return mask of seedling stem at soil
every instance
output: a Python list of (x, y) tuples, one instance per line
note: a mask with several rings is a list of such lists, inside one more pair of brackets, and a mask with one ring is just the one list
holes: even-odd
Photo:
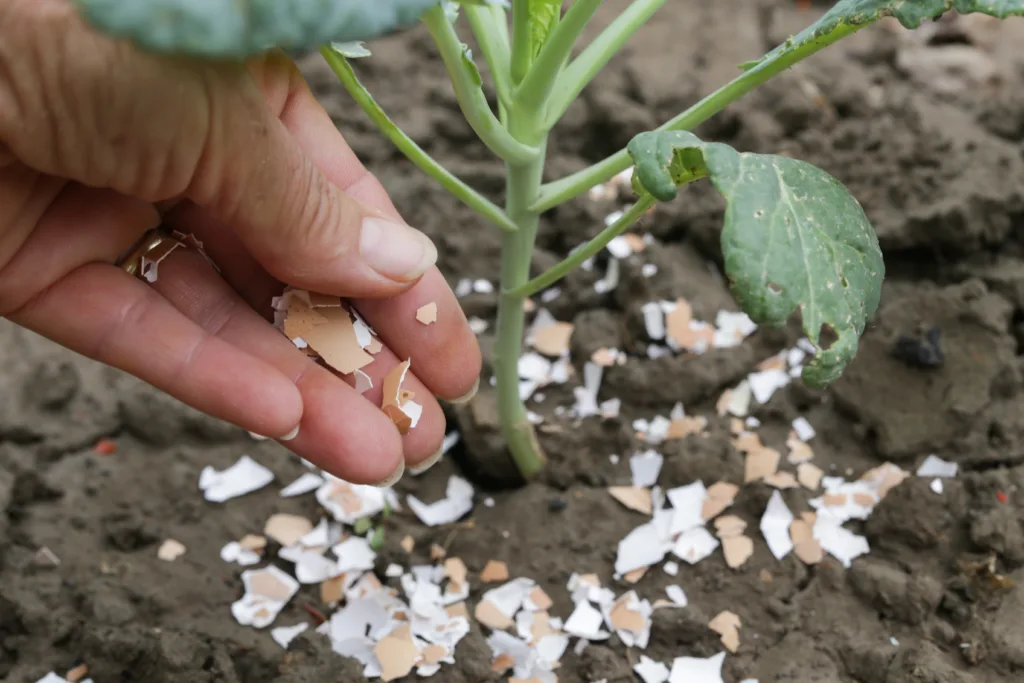
[[(520, 397), (518, 366), (525, 330), (525, 300), (559, 280), (637, 222), (658, 201), (672, 200), (681, 186), (707, 178), (727, 201), (721, 243), (726, 273), (736, 303), (757, 323), (779, 326), (799, 309), (804, 333), (817, 352), (802, 374), (806, 384), (822, 388), (837, 379), (856, 353), (859, 338), (878, 305), (884, 266), (877, 238), (857, 200), (831, 175), (803, 161), (768, 154), (740, 153), (725, 144), (706, 142), (688, 132), (757, 86), (823, 48), (883, 18), (892, 17), (911, 29), (950, 10), (1004, 17), (1024, 14), (1024, 0), (841, 0), (811, 26), (757, 60), (739, 65), (740, 75), (653, 131), (638, 134), (627, 147), (597, 164), (559, 180), (544, 183), (545, 153), (552, 130), (581, 92), (667, 0), (635, 0), (573, 58), (573, 51), (601, 4), (600, 0), (573, 0), (566, 10), (561, 0), (333, 0), (290, 0), (284, 10), (279, 0), (254, 0), (244, 3), (210, 3), (201, 7), (179, 0), (150, 3), (119, 3), (108, 0), (77, 0), (93, 23), (114, 33), (127, 34), (148, 48), (218, 58), (243, 58), (273, 47), (296, 49), (317, 46), (350, 95), (376, 125), (416, 166), (503, 232), (495, 368), (498, 402), (504, 436), (519, 471), (528, 479), (543, 468), (545, 460)], [(506, 164), (505, 207), (498, 206), (445, 169), (390, 120), (356, 76), (350, 61), (371, 54), (359, 42), (411, 25), (421, 20), (437, 45), (465, 120), (488, 149)], [(531, 260), (542, 214), (608, 181), (631, 166), (636, 202), (617, 220), (548, 271), (531, 278)], [(498, 111), (491, 110), (474, 56), (458, 36), (460, 10), (479, 46), (493, 83)], [(154, 5), (177, 11), (153, 20)]]

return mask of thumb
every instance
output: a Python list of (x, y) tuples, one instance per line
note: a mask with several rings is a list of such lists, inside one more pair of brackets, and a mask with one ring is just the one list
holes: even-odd
[[(437, 252), (430, 240), (392, 215), (357, 201), (326, 179), (282, 123), (244, 64), (207, 64), (146, 54), (123, 41), (114, 41), (88, 27), (65, 0), (0, 0), (0, 140), (21, 162), (38, 171), (155, 202), (182, 196), (202, 206), (236, 235), (273, 277), (300, 287), (351, 297), (379, 297), (401, 293), (435, 264)], [(271, 60), (262, 86), (289, 92), (290, 72), (282, 62)]]
[[(296, 91), (288, 62), (270, 59), (263, 67), (261, 89), (248, 73), (236, 73), (220, 87), (209, 89), (211, 118), (205, 148), (187, 196), (233, 230), (268, 272), (282, 281), (312, 290), (354, 297), (390, 296), (410, 286), (435, 264), (438, 254), (432, 242), (422, 233), (406, 225), (396, 215), (362, 203), (331, 182), (305, 152), (278, 115), (288, 107), (288, 98), (303, 96)], [(287, 93), (282, 104), (279, 97), (266, 97), (267, 91), (281, 90)], [(326, 145), (335, 143), (335, 139), (322, 141)]]

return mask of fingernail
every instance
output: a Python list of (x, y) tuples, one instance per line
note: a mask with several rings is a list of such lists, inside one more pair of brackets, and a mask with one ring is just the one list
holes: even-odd
[(437, 259), (437, 250), (431, 241), (422, 233), (406, 225), (374, 217), (366, 217), (362, 223), (360, 241), (360, 253), (368, 265), (380, 274), (392, 279), (405, 281), (418, 278), (434, 265)]
[(438, 463), (444, 454), (443, 444), (434, 454), (424, 461), (409, 469), (410, 473), (415, 476), (421, 475)]
[(405, 463), (403, 459), (397, 468), (390, 476), (380, 483), (375, 484), (376, 487), (381, 488), (389, 488), (398, 482), (403, 476), (405, 469)]
[(296, 427), (284, 436), (280, 437), (279, 441), (290, 441), (296, 438), (299, 433), (300, 426), (298, 424)]
[(475, 397), (478, 392), (480, 385), (480, 377), (478, 376), (471, 390), (461, 397), (449, 401), (450, 404), (455, 405), (459, 405), (467, 403)]

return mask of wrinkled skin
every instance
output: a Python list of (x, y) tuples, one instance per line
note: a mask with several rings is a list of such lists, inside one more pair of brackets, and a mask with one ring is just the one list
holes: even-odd
[[(280, 438), (299, 432), (284, 445), (333, 474), (357, 483), (381, 483), (410, 468), (430, 463), (442, 441), (446, 424), (437, 399), (455, 400), (475, 390), (480, 368), (480, 352), (455, 297), (434, 265), (436, 250), (426, 237), (405, 225), (380, 183), (359, 162), (288, 58), (275, 53), (247, 64), (204, 64), (150, 55), (95, 33), (79, 19), (69, 0), (7, 0), (0, 5), (0, 315), (84, 355), (129, 372), (198, 409), (259, 434)], [(349, 298), (387, 344), (366, 369), (375, 388), (361, 396), (342, 378), (308, 358), (271, 325), (270, 300), (287, 284)], [(116, 260), (146, 231), (159, 225), (197, 235), (220, 270), (219, 274), (194, 252), (178, 249), (159, 266), (159, 280), (149, 285), (115, 266)], [(413, 363), (405, 385), (425, 407), (419, 426), (403, 437), (379, 408), (381, 378), (406, 357)], [(363, 219), (370, 216), (396, 224), (383, 240), (366, 239)], [(439, 305), (438, 323), (426, 327), (415, 320), (416, 309), (432, 300)]]

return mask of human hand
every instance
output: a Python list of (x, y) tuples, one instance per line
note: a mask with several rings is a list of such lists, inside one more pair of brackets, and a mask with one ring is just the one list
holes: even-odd
[[(405, 467), (427, 467), (438, 457), (446, 422), (435, 396), (453, 401), (475, 391), (481, 366), (480, 350), (454, 295), (434, 265), (437, 251), (424, 235), (405, 225), (380, 183), (361, 165), (288, 58), (276, 53), (245, 65), (200, 63), (153, 56), (94, 33), (80, 20), (69, 0), (7, 0), (0, 5), (0, 315), (84, 355), (129, 372), (195, 408), (256, 433), (284, 440), (291, 450), (337, 476), (356, 483), (391, 483)], [(347, 298), (383, 339), (385, 347), (365, 369), (375, 387), (362, 396), (344, 379), (306, 356), (272, 325), (271, 297), (281, 294), (284, 284)], [(195, 251), (177, 249), (159, 265), (159, 277), (152, 285), (113, 265), (146, 231), (160, 225), (198, 237), (220, 274)], [(403, 437), (381, 409), (381, 379), (406, 357), (413, 361), (405, 383), (425, 409), (417, 426)], [(438, 322), (426, 327), (415, 320), (416, 309), (433, 300), (438, 305)]]

